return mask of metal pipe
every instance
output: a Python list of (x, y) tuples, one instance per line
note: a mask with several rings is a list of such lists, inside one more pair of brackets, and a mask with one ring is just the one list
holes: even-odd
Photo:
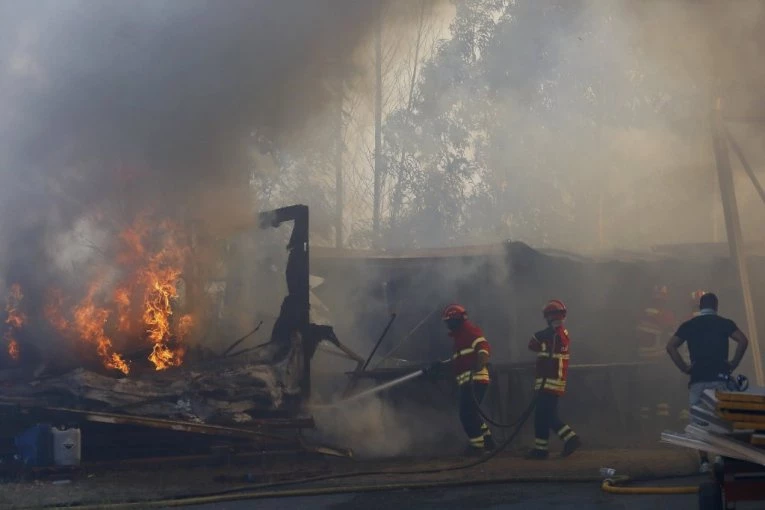
[(432, 315), (439, 310), (436, 308), (426, 315), (413, 329), (409, 331), (399, 343), (384, 356), (382, 360), (377, 364), (375, 368), (379, 368), (381, 364), (392, 356), (419, 328), (423, 326)]
[(384, 339), (393, 323), (396, 318), (396, 314), (392, 313), (389, 321), (383, 331), (381, 335), (378, 339), (373, 349), (366, 360), (361, 369), (361, 371), (366, 370), (371, 360)]

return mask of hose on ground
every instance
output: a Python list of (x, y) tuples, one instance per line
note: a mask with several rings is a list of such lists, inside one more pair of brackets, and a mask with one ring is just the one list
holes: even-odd
[(627, 487), (622, 485), (630, 480), (626, 477), (621, 478), (613, 478), (604, 480), (601, 485), (601, 490), (609, 494), (626, 495), (673, 495), (694, 494), (699, 492), (699, 486), (653, 486)]

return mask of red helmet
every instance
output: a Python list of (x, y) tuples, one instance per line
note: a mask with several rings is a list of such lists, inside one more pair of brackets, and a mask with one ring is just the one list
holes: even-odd
[(466, 309), (462, 305), (456, 304), (451, 304), (446, 307), (443, 311), (442, 316), (442, 320), (445, 321), (452, 319), (467, 319), (467, 314)]
[(543, 317), (548, 320), (564, 320), (567, 314), (567, 309), (565, 305), (562, 301), (558, 300), (551, 300), (543, 307)]

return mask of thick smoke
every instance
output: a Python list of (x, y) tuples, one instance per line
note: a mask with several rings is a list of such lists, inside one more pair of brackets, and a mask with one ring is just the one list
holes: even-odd
[(334, 83), (354, 61), (356, 48), (363, 43), (384, 2), (325, 0), (305, 2), (279, 2), (259, 0), (189, 1), (86, 2), (77, 0), (29, 2), (3, 0), (0, 6), (0, 185), (3, 276), (8, 281), (22, 281), (29, 302), (41, 303), (43, 290), (62, 277), (62, 269), (74, 274), (88, 257), (112, 258), (114, 235), (128, 225), (137, 213), (150, 212), (185, 225), (184, 233), (200, 242), (222, 240), (244, 226), (254, 227), (255, 204), (249, 181), (259, 140), (279, 143), (296, 136), (307, 122), (335, 100)]
[[(59, 2), (6, 2), (2, 3), (3, 119), (2, 131), (7, 211), (16, 211), (15, 216), (29, 217), (28, 209), (47, 208), (51, 201), (61, 203), (62, 220), (78, 218), (83, 209), (124, 199), (128, 190), (131, 204), (164, 202), (172, 209), (209, 206), (204, 213), (222, 215), (230, 202), (246, 201), (246, 194), (234, 196), (227, 194), (247, 184), (248, 151), (254, 133), (275, 138), (288, 135), (331, 101), (331, 89), (321, 85), (332, 77), (338, 61), (350, 59), (377, 13), (377, 3), (344, 1), (295, 2), (237, 1), (221, 3), (198, 0), (186, 2), (153, 1), (94, 3), (74, 1)], [(196, 202), (202, 194), (214, 196), (211, 204)]]

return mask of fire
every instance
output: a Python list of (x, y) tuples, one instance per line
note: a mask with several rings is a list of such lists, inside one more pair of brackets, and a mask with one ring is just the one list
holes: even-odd
[(119, 354), (114, 352), (112, 341), (105, 333), (105, 326), (110, 314), (109, 310), (95, 305), (93, 299), (100, 286), (97, 282), (91, 285), (85, 298), (74, 310), (74, 318), (72, 326), (78, 334), (80, 338), (97, 346), (97, 352), (105, 367), (118, 370), (127, 375), (130, 369), (127, 363)]
[[(149, 263), (139, 271), (140, 276), (139, 281), (143, 284), (144, 290), (143, 300), (144, 308), (142, 317), (149, 340), (155, 345), (149, 359), (155, 366), (157, 371), (182, 364), (185, 349), (180, 342), (188, 332), (190, 320), (182, 318), (177, 324), (175, 328), (171, 328), (171, 319), (173, 314), (172, 301), (178, 297), (177, 284), (187, 251), (179, 246), (175, 235), (167, 235), (162, 249), (149, 259)], [(173, 224), (164, 221), (162, 228), (167, 233), (174, 234)]]
[(4, 335), (4, 338), (8, 345), (8, 354), (14, 361), (18, 361), (20, 357), (19, 343), (16, 339), (17, 332), (22, 328), (26, 321), (26, 315), (19, 310), (20, 303), (23, 298), (21, 287), (17, 282), (10, 286), (6, 307), (7, 317), (5, 322), (8, 326)]
[(92, 281), (85, 296), (67, 314), (63, 294), (58, 290), (50, 291), (45, 311), (46, 318), (62, 335), (96, 345), (96, 351), (104, 366), (128, 374), (130, 367), (124, 356), (117, 352), (114, 344), (133, 347), (130, 352), (136, 352), (136, 342), (142, 340), (148, 343), (151, 350), (148, 359), (157, 371), (181, 365), (186, 351), (183, 341), (193, 328), (192, 315), (184, 315), (174, 321), (173, 306), (178, 295), (177, 284), (186, 263), (188, 251), (176, 225), (169, 221), (153, 222), (145, 215), (141, 215), (117, 236), (117, 253), (115, 259), (118, 276), (116, 283), (100, 276)]

